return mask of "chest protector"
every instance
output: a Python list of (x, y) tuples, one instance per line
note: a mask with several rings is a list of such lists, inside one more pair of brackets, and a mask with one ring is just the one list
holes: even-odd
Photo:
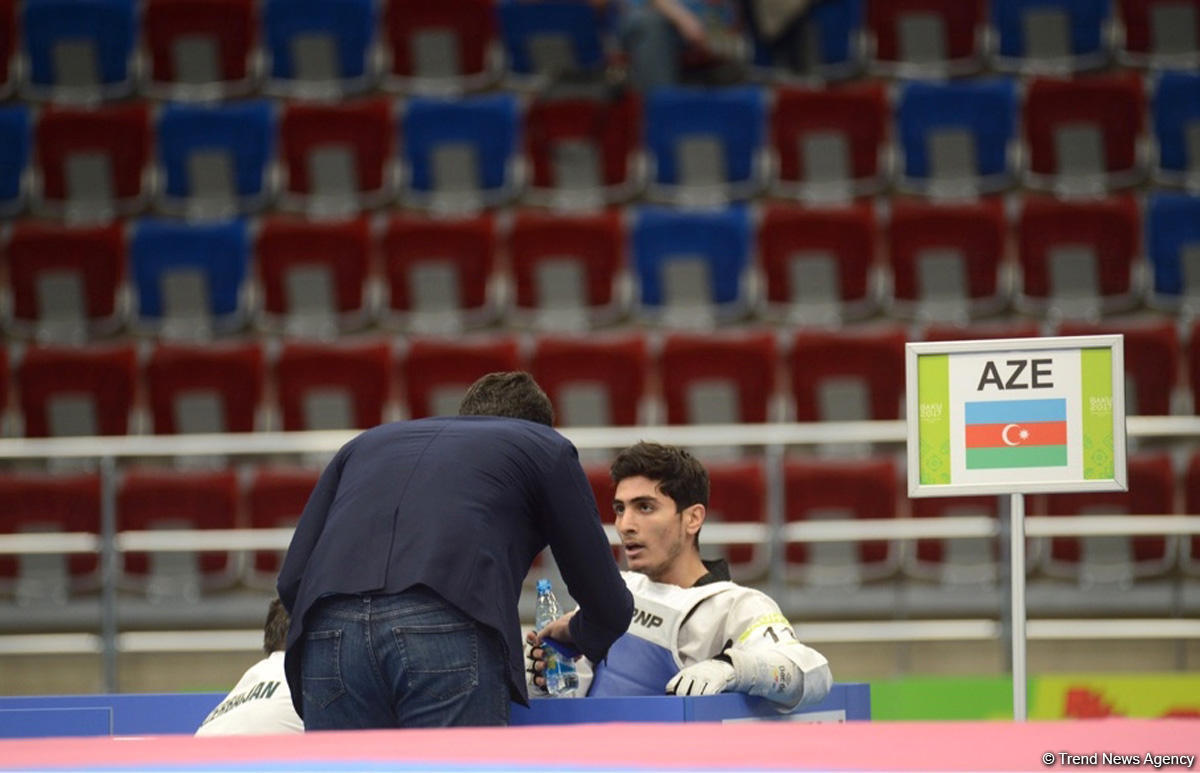
[(610, 648), (605, 661), (595, 665), (589, 696), (664, 695), (666, 683), (684, 666), (678, 656), (680, 628), (695, 607), (705, 600), (734, 586), (731, 582), (717, 582), (691, 588), (651, 582), (644, 575), (626, 572), (622, 573), (634, 598), (635, 612), (628, 629)]

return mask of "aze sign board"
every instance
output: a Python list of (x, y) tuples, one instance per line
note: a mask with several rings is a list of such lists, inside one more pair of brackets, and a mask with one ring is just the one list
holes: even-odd
[(906, 343), (908, 491), (912, 497), (1126, 490), (1123, 335), (1090, 336), (919, 343)]

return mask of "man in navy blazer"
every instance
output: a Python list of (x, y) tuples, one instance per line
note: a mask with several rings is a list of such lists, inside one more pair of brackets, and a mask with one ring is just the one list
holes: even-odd
[(527, 703), (518, 612), (522, 582), (534, 558), (549, 543), (569, 591), (581, 607), (568, 626), (554, 629), (592, 660), (601, 660), (630, 622), (634, 604), (612, 556), (589, 485), (572, 444), (554, 430), (550, 400), (526, 372), (488, 374), (470, 387), (457, 416), (390, 423), (362, 432), (339, 450), (322, 474), (299, 520), (276, 586), (291, 615), (284, 671), (306, 729), (325, 729), (508, 724), (510, 699)]

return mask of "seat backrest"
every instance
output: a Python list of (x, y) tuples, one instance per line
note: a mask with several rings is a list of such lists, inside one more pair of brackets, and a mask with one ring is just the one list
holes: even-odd
[(411, 329), (446, 332), (481, 324), (494, 318), (495, 310), (489, 302), (488, 285), (495, 267), (497, 242), (493, 217), (484, 214), (467, 218), (428, 218), (412, 215), (396, 215), (389, 220), (380, 245), (383, 275), (388, 289), (387, 313), (402, 319)]
[[(760, 461), (710, 462), (705, 465), (709, 476), (709, 500), (705, 523), (738, 523), (767, 524), (766, 493), (766, 478)], [(729, 564), (732, 580), (739, 582), (750, 582), (764, 578), (769, 570), (769, 549), (767, 541), (756, 543), (734, 543), (715, 545), (706, 540), (701, 551), (706, 555), (715, 553), (726, 559)]]
[(134, 404), (136, 383), (136, 354), (131, 344), (112, 347), (89, 346), (86, 350), (58, 347), (34, 347), (26, 350), (16, 370), (16, 382), (24, 425), (24, 436), (31, 437), (86, 435), (122, 435), (128, 432), (130, 410)]
[(215, 93), (227, 96), (242, 94), (253, 89), (256, 75), (251, 63), (258, 32), (256, 5), (252, 0), (146, 0), (142, 22), (143, 39), (148, 56), (150, 89), (181, 98)]
[(6, 93), (13, 87), (10, 79), (13, 74), (11, 64), (16, 45), (17, 30), (14, 0), (0, 0), (0, 93)]
[(750, 227), (748, 214), (743, 207), (736, 205), (719, 210), (686, 210), (670, 208), (642, 207), (636, 211), (632, 234), (633, 266), (638, 284), (641, 312), (662, 316), (665, 322), (707, 321), (717, 317), (743, 315), (749, 300), (744, 280), (749, 263)]
[(250, 432), (256, 430), (256, 416), (263, 394), (264, 371), (262, 351), (257, 342), (226, 345), (187, 345), (158, 343), (146, 364), (144, 377), (153, 429), (156, 434), (208, 432)]
[[(184, 529), (233, 529), (240, 525), (240, 498), (236, 472), (231, 469), (200, 472), (142, 468), (129, 470), (117, 489), (117, 527), (119, 531)], [(195, 601), (205, 589), (226, 588), (236, 580), (238, 568), (230, 552), (217, 551), (194, 553), (183, 551), (150, 553), (125, 552), (121, 583), (126, 587), (144, 592), (153, 599), (165, 601)]]
[(1140, 66), (1165, 67), (1193, 64), (1200, 60), (1200, 0), (1123, 0), (1116, 4), (1124, 30), (1122, 53), (1124, 60)]
[(371, 245), (370, 224), (365, 216), (349, 220), (326, 221), (276, 216), (264, 220), (255, 247), (257, 273), (262, 289), (265, 327), (301, 334), (327, 336), (362, 326), (370, 320), (366, 289), (370, 267)]
[(867, 26), (875, 41), (873, 68), (880, 71), (910, 77), (919, 77), (973, 72), (981, 66), (978, 35), (983, 23), (983, 3), (978, 0), (868, 0)]
[[(100, 533), (101, 488), (99, 476), (95, 474), (50, 475), (38, 473), (11, 473), (0, 476), (0, 509), (6, 516), (0, 520), (0, 532), (12, 534), (33, 532)], [(66, 555), (33, 555), (0, 557), (0, 587), (12, 593), (20, 603), (44, 604), (48, 601), (65, 602), (72, 591), (95, 590), (99, 580), (99, 560), (96, 554), (81, 553)]]
[(1192, 181), (1200, 178), (1200, 73), (1187, 71), (1166, 71), (1159, 76), (1154, 90), (1151, 109), (1152, 128), (1158, 151), (1154, 170), (1157, 178), (1164, 182), (1172, 183)]
[(1131, 196), (1117, 196), (1099, 200), (1062, 200), (1029, 196), (1024, 199), (1017, 224), (1017, 253), (1022, 277), (1016, 300), (1022, 307), (1057, 316), (1094, 316), (1101, 312), (1132, 308), (1140, 301), (1134, 282), (1134, 266), (1140, 250), (1138, 206)]
[[(915, 545), (905, 556), (905, 572), (915, 578), (936, 580), (948, 584), (981, 584), (994, 582), (999, 577), (1000, 545), (997, 539), (975, 538), (921, 539), (915, 541)], [(912, 516), (916, 518), (960, 517), (986, 517), (997, 521), (1000, 517), (999, 498), (993, 497), (944, 497), (914, 498), (911, 503)]]
[(455, 83), (469, 76), (484, 73), (488, 65), (488, 50), (496, 35), (496, 22), (491, 0), (450, 0), (446, 2), (430, 3), (423, 0), (387, 0), (383, 16), (383, 37), (390, 51), (390, 74), (404, 78), (415, 78), (430, 82)]
[(293, 95), (321, 95), (338, 96), (367, 90), (372, 85), (373, 73), (371, 48), (375, 31), (375, 8), (372, 0), (266, 0), (262, 7), (263, 44), (270, 61), (268, 84), (272, 90)]
[(136, 211), (142, 206), (145, 193), (144, 174), (150, 159), (151, 133), (148, 104), (139, 102), (107, 105), (94, 109), (47, 107), (41, 113), (36, 127), (37, 165), (40, 176), (40, 206), (53, 213), (92, 218), (100, 217), (111, 218), (114, 213)]
[(1001, 268), (1008, 252), (1008, 232), (1003, 199), (994, 197), (970, 203), (933, 203), (903, 200), (894, 202), (887, 230), (887, 258), (892, 280), (893, 309), (903, 315), (946, 321), (965, 320), (971, 317), (1004, 309), (1008, 303), (1006, 290), (1001, 281)]
[(793, 73), (817, 76), (831, 81), (855, 77), (862, 70), (864, 53), (863, 36), (865, 13), (865, 0), (828, 0), (808, 6), (799, 21), (800, 30), (793, 36), (775, 40), (768, 46), (761, 38), (755, 41), (754, 61), (757, 65), (771, 67)]
[(775, 387), (778, 362), (774, 333), (766, 330), (728, 335), (677, 333), (668, 335), (663, 344), (657, 367), (665, 401), (668, 424), (756, 423), (771, 420), (770, 411), (776, 391)]
[(391, 347), (386, 341), (319, 343), (293, 341), (285, 344), (274, 366), (274, 371), (284, 430), (365, 429), (382, 423), (386, 404), (390, 396), (392, 373)]
[(266, 101), (246, 101), (205, 106), (184, 104), (167, 104), (158, 117), (157, 147), (160, 165), (165, 173), (164, 203), (203, 213), (230, 213), (253, 210), (265, 203), (269, 195), (270, 167), (274, 157), (275, 130), (272, 104)]
[(83, 4), (69, 0), (25, 0), (21, 17), (22, 41), (29, 68), (22, 89), (26, 97), (59, 101), (86, 101), (123, 96), (132, 91), (134, 83), (131, 62), (136, 44), (137, 10), (133, 0), (97, 0)]
[(29, 108), (21, 104), (0, 107), (0, 214), (14, 214), (24, 208), (31, 148), (30, 117)]
[(631, 183), (634, 157), (640, 140), (640, 103), (631, 91), (618, 96), (546, 98), (533, 101), (527, 108), (524, 119), (524, 145), (531, 172), (531, 186), (558, 192), (560, 201), (567, 202), (573, 197), (582, 198), (590, 194), (603, 198), (604, 190)]
[(879, 298), (873, 285), (877, 232), (873, 205), (869, 202), (861, 202), (854, 205), (832, 209), (800, 208), (782, 205), (771, 206), (766, 209), (759, 225), (757, 245), (766, 286), (766, 301), (773, 316), (801, 323), (824, 323), (867, 316), (878, 310)]
[(899, 418), (903, 386), (895, 376), (903, 370), (905, 333), (897, 328), (874, 332), (839, 332), (797, 331), (786, 357), (797, 421), (846, 420), (883, 420)]
[(600, 20), (593, 6), (562, 0), (548, 0), (534, 5), (518, 0), (498, 0), (496, 7), (501, 37), (504, 44), (509, 70), (519, 76), (552, 76), (566, 72), (602, 69), (605, 62)]
[(991, 0), (991, 24), (998, 37), (996, 64), (1003, 69), (1017, 69), (1027, 72), (1045, 72), (1087, 69), (1104, 66), (1109, 56), (1106, 28), (1112, 3), (1094, 0)]
[(409, 418), (420, 418), (439, 415), (457, 415), (459, 405), (469, 386), (479, 378), (491, 372), (517, 370), (520, 366), (517, 341), (509, 336), (485, 339), (442, 339), (420, 338), (411, 340), (401, 364), (401, 379), (404, 389)]
[(1122, 334), (1124, 338), (1124, 366), (1127, 385), (1125, 391), (1125, 409), (1127, 415), (1167, 415), (1171, 413), (1172, 400), (1181, 372), (1181, 349), (1175, 321), (1170, 320), (1147, 323), (1121, 323), (1090, 324), (1071, 322), (1060, 325), (1056, 334), (1065, 336), (1111, 334)]
[(171, 336), (194, 337), (240, 328), (244, 322), (245, 310), (242, 305), (242, 289), (247, 276), (249, 253), (247, 223), (240, 219), (207, 223), (145, 218), (136, 223), (130, 249), (131, 275), (137, 300), (137, 323)]
[(1165, 192), (1153, 192), (1146, 199), (1145, 249), (1153, 277), (1151, 300), (1174, 307), (1181, 303), (1195, 303), (1200, 296), (1200, 196)]
[(126, 244), (121, 224), (75, 228), (28, 221), (16, 223), (4, 254), (12, 296), (12, 316), (20, 331), (44, 340), (82, 341), (91, 333), (113, 332), (124, 323), (116, 298), (125, 278)]
[(284, 192), (307, 203), (307, 208), (339, 212), (358, 209), (387, 194), (389, 187), (389, 168), (394, 140), (394, 125), (391, 103), (385, 99), (374, 98), (349, 102), (325, 103), (286, 103), (280, 123), (280, 149), (285, 176)]
[(646, 391), (648, 364), (645, 340), (639, 333), (614, 337), (590, 337), (583, 338), (552, 336), (541, 337), (535, 342), (529, 365), (531, 373), (550, 398), (554, 406), (557, 423), (561, 426), (625, 426), (638, 424), (639, 408)]
[[(838, 462), (792, 459), (785, 463), (785, 512), (788, 522), (897, 517), (897, 483), (895, 466), (890, 458)], [(788, 543), (786, 553), (790, 571), (801, 574), (809, 584), (856, 585), (864, 581), (890, 577), (900, 566), (900, 545), (879, 539), (854, 543)]]
[[(295, 467), (263, 467), (255, 470), (245, 496), (248, 524), (252, 528), (262, 529), (295, 527), (319, 477), (320, 470)], [(274, 587), (285, 551), (256, 551), (249, 566), (251, 582)]]

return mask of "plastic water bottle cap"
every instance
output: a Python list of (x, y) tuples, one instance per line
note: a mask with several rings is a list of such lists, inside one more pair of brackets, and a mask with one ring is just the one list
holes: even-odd
[(538, 580), (536, 584), (536, 591), (539, 593), (544, 593), (550, 591), (551, 587), (550, 581), (544, 578)]

